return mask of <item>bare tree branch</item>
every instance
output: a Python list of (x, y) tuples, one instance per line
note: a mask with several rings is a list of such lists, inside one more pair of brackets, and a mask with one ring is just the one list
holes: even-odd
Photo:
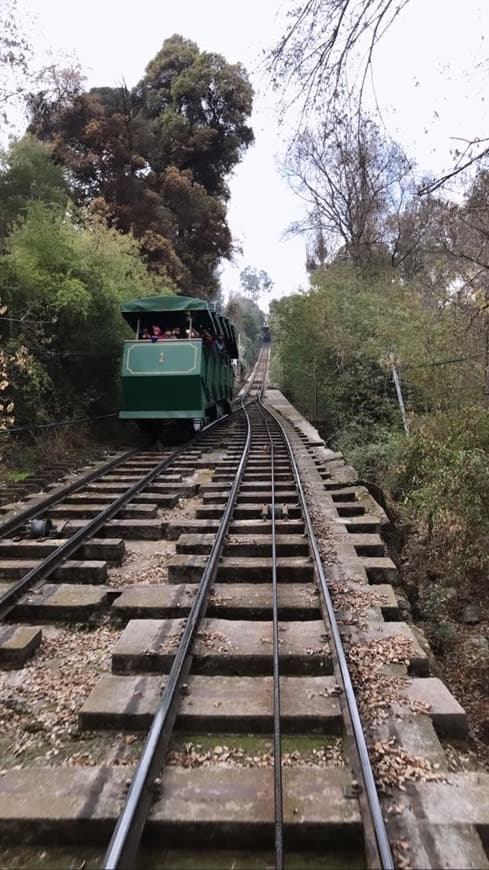
[[(450, 180), (459, 175), (472, 166), (480, 161), (489, 154), (489, 147), (485, 148), (464, 162), (458, 161), (454, 169), (435, 180), (419, 188), (418, 195), (422, 196), (427, 194), (431, 194), (445, 185)], [(470, 146), (474, 146), (488, 140), (484, 138), (482, 139), (476, 139), (469, 141), (468, 146), (464, 153), (467, 153)]]
[(307, 205), (307, 217), (294, 225), (291, 232), (308, 232), (313, 227), (315, 238), (319, 232), (330, 255), (337, 254), (342, 246), (342, 255), (357, 265), (366, 265), (374, 258), (387, 255), (387, 239), (386, 230), (388, 217), (400, 209), (410, 186), (411, 165), (399, 147), (381, 136), (380, 132), (370, 119), (364, 118), (356, 129), (347, 117), (335, 111), (328, 119), (328, 124), (315, 131), (305, 129), (291, 145), (286, 166), (289, 183)]
[(364, 52), (364, 59), (360, 61), (360, 84), (356, 91), (360, 107), (365, 86), (367, 74), (372, 65), (375, 49), (409, 0), (317, 0), (306, 0), (288, 13), (288, 25), (284, 35), (270, 51), (267, 61), (275, 86), (287, 89), (294, 87), (296, 92), (291, 102), (300, 98), (303, 103), (303, 117), (320, 102), (322, 106), (336, 103), (340, 95), (346, 90), (347, 73), (353, 61), (358, 65), (358, 56)]

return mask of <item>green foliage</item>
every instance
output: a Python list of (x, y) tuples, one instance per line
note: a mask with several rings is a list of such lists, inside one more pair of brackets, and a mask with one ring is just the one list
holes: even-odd
[(388, 374), (380, 364), (384, 325), (381, 318), (381, 310), (386, 310), (385, 300), (381, 302), (381, 290), (390, 295), (391, 306), (403, 307), (399, 291), (386, 281), (383, 287), (365, 288), (352, 268), (337, 267), (316, 273), (313, 287), (310, 291), (272, 303), (272, 334), (274, 338), (274, 351), (280, 362), (281, 382), (294, 403), (312, 418), (325, 421), (330, 437), (334, 439), (341, 430), (353, 423), (367, 428), (396, 422), (398, 415), (392, 386)]
[(265, 318), (264, 314), (255, 302), (238, 294), (231, 296), (226, 307), (226, 313), (234, 323), (239, 337), (240, 357), (245, 367), (250, 367), (255, 360), (257, 352), (262, 340), (262, 330)]
[(412, 501), (420, 512), (434, 522), (447, 513), (457, 514), (467, 526), (489, 523), (489, 468), (487, 462), (487, 454), (489, 450), (489, 410), (477, 406), (467, 408), (463, 416), (455, 417), (450, 414), (434, 414), (416, 424), (405, 448), (405, 473), (411, 479), (413, 490)]
[(69, 193), (64, 171), (52, 160), (48, 146), (42, 143), (33, 136), (26, 135), (12, 146), (9, 152), (0, 153), (0, 240), (4, 239), (17, 220), (24, 218), (28, 207), (34, 201), (50, 203), (53, 208), (57, 205), (61, 211), (65, 209)]
[(6, 243), (6, 252), (0, 260), (0, 292), (9, 306), (9, 315), (26, 323), (11, 321), (8, 347), (26, 347), (31, 363), (12, 380), (17, 425), (67, 417), (75, 413), (101, 413), (114, 410), (117, 406), (118, 363), (121, 342), (126, 330), (118, 308), (122, 301), (145, 294), (172, 292), (172, 288), (148, 273), (135, 240), (109, 228), (97, 218), (73, 212), (70, 218), (49, 205), (34, 202), (28, 207), (25, 220), (14, 229)]
[[(314, 418), (326, 420), (330, 438), (354, 421), (374, 426), (400, 423), (400, 414), (392, 381), (391, 359), (400, 367), (405, 402), (409, 413), (421, 413), (463, 406), (471, 402), (480, 390), (480, 370), (472, 360), (464, 321), (449, 306), (427, 311), (417, 287), (401, 281), (395, 271), (387, 270), (375, 277), (364, 277), (349, 264), (323, 268), (314, 273), (310, 291), (272, 303), (272, 331), (281, 371), (282, 384), (301, 409)], [(442, 366), (437, 361), (466, 356), (464, 365)]]
[(418, 423), (406, 444), (403, 466), (400, 471), (407, 508), (418, 518), (425, 522), (438, 549), (450, 558), (452, 574), (459, 579), (466, 577), (476, 578), (489, 570), (489, 550), (487, 543), (489, 532), (489, 466), (487, 459), (489, 448), (489, 410), (479, 407), (468, 408), (463, 416), (457, 418), (450, 414), (436, 414)]
[(430, 642), (435, 654), (442, 656), (451, 652), (457, 644), (457, 633), (456, 626), (451, 622), (441, 622), (435, 621), (430, 631)]
[(252, 129), (245, 123), (252, 109), (252, 92), (244, 68), (239, 64), (229, 65), (221, 55), (200, 51), (195, 43), (177, 34), (163, 42), (162, 48), (148, 65), (145, 76), (136, 88), (138, 96), (145, 100), (145, 117), (157, 120), (160, 136), (157, 145), (160, 160), (165, 164), (191, 170), (193, 179), (212, 195), (226, 195), (225, 178), (239, 160), (242, 153), (253, 140)]
[(267, 272), (263, 270), (259, 270), (253, 267), (248, 266), (240, 272), (240, 284), (244, 293), (255, 302), (258, 302), (260, 295), (269, 293), (273, 286), (273, 282)]
[[(418, 576), (430, 566), (437, 578), (448, 572), (452, 585), (484, 582), (489, 570), (489, 408), (479, 403), (482, 369), (465, 329), (467, 321), (452, 305), (428, 310), (416, 284), (401, 283), (392, 271), (364, 282), (356, 271), (345, 265), (316, 271), (310, 291), (272, 303), (274, 374), (293, 402), (308, 416), (319, 422), (331, 443), (343, 450), (361, 477), (379, 484), (414, 528), (418, 523), (428, 531), (423, 563), (417, 565)], [(404, 395), (412, 431), (406, 439), (390, 371), (393, 359), (400, 368)], [(454, 359), (457, 364), (438, 364)]]
[(360, 478), (381, 483), (391, 496), (401, 497), (402, 493), (400, 475), (405, 447), (405, 434), (397, 428), (390, 428), (383, 426), (376, 426), (366, 427), (357, 421), (353, 421), (342, 430), (338, 437), (338, 441), (348, 460), (358, 472)]

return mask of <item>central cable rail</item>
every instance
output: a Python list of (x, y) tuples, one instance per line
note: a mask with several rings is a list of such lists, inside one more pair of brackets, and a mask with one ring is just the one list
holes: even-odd
[(269, 357), (269, 348), (267, 348), (261, 374), (257, 374), (258, 362), (255, 367), (253, 381), (261, 376), (261, 382), (259, 388), (257, 399), (258, 408), (267, 433), (270, 452), (271, 498), (269, 509), (271, 522), (272, 544), (272, 618), (273, 622), (272, 631), (273, 653), (273, 748), (274, 770), (274, 829), (275, 863), (276, 870), (284, 870), (283, 817), (282, 741), (281, 732), (280, 675), (280, 650), (277, 561), (276, 530), (276, 521), (278, 505), (276, 503), (274, 441), (263, 405), (263, 401), (268, 369)]
[(276, 544), (276, 519), (278, 506), (276, 502), (275, 491), (275, 461), (273, 436), (261, 403), (263, 395), (266, 372), (266, 366), (262, 389), (259, 395), (258, 407), (268, 436), (270, 448), (271, 490), (271, 502), (269, 507), (271, 523), (272, 539), (272, 592), (273, 640), (273, 746), (274, 768), (274, 796), (275, 862), (276, 870), (283, 870), (284, 864), (283, 825), (283, 797), (282, 764), (281, 714), (280, 695), (280, 645), (278, 605), (277, 549)]

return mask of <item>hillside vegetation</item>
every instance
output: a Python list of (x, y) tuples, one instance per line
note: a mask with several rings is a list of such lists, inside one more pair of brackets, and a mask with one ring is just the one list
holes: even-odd
[[(243, 66), (229, 63), (221, 55), (200, 51), (196, 44), (178, 35), (167, 38), (136, 86), (85, 88), (80, 69), (51, 67), (33, 81), (28, 68), (32, 50), (12, 16), (15, 2), (0, 20), (12, 27), (8, 50), (0, 51), (0, 109), (7, 124), (9, 99), (23, 95), (28, 114), (28, 131), (0, 155), (0, 450), (13, 460), (6, 431), (15, 427), (27, 433), (48, 423), (117, 412), (121, 342), (132, 334), (120, 316), (120, 302), (141, 296), (180, 293), (220, 301), (218, 270), (221, 259), (232, 255), (232, 239), (226, 219), (229, 175), (254, 138), (248, 123), (253, 93)], [(235, 308), (246, 319), (246, 300)]]
[[(392, 270), (366, 277), (348, 263), (320, 267), (312, 276), (309, 290), (272, 304), (273, 376), (293, 403), (317, 425), (330, 446), (341, 449), (364, 481), (382, 487), (397, 534), (393, 557), (401, 564), (404, 583), (416, 618), (421, 620), (436, 652), (442, 656), (450, 652), (460, 696), (471, 709), (489, 683), (489, 655), (483, 633), (464, 638), (463, 625), (467, 606), (476, 604), (476, 620), (483, 632), (489, 618), (489, 413), (484, 386), (486, 374), (485, 330), (480, 327), (486, 313), (479, 297), (461, 300), (455, 295), (440, 307), (427, 307), (418, 286), (401, 281)], [(406, 435), (392, 377), (392, 363), (399, 367), (409, 429)], [(488, 727), (487, 716), (482, 715), (482, 732)]]

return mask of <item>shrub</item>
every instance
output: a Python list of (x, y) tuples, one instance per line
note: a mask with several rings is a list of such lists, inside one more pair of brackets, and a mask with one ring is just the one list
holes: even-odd
[(438, 624), (433, 624), (429, 632), (431, 645), (435, 654), (442, 656), (449, 653), (456, 646), (457, 640), (457, 633), (456, 626), (450, 622), (441, 622)]

